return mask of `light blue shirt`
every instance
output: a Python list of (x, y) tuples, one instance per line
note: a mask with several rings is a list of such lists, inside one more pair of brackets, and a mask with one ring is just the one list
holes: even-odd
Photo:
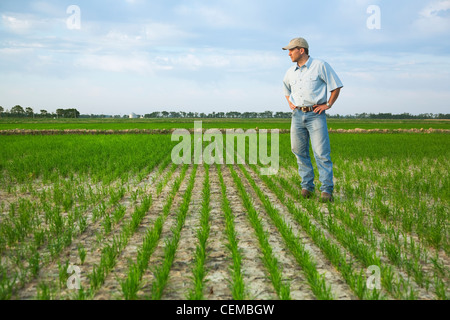
[(296, 106), (311, 106), (319, 104), (326, 104), (328, 101), (327, 90), (331, 92), (339, 88), (344, 87), (338, 76), (328, 63), (318, 59), (314, 59), (310, 57), (306, 63), (300, 68), (297, 64), (289, 69), (286, 74), (283, 81), (284, 85), (284, 95), (290, 97), (290, 101)]

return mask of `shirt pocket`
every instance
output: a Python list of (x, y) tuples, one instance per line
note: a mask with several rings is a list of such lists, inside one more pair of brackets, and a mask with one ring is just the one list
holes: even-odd
[(309, 75), (306, 79), (308, 88), (312, 90), (313, 90), (317, 89), (320, 85), (321, 78), (320, 80), (318, 73), (316, 73)]

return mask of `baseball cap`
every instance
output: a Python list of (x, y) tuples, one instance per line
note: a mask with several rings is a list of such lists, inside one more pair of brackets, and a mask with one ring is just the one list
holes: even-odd
[(309, 46), (307, 41), (303, 38), (295, 38), (290, 41), (289, 45), (281, 49), (285, 50), (289, 50), (298, 47), (305, 48), (309, 49)]

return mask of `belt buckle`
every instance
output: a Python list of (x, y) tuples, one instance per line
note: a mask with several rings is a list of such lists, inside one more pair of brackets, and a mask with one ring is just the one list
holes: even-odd
[(311, 107), (301, 106), (303, 107), (299, 107), (299, 108), (302, 112), (306, 113), (311, 111), (312, 107)]

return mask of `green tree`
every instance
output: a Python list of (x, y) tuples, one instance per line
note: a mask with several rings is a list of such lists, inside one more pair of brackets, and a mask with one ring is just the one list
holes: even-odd
[(25, 111), (24, 110), (20, 105), (17, 105), (13, 107), (10, 112), (11, 114), (19, 116), (24, 115)]
[(29, 107), (28, 106), (25, 110), (26, 115), (30, 117), (32, 117), (34, 113), (33, 109)]
[(45, 109), (41, 110), (40, 109), (40, 113), (42, 117), (47, 117), (48, 113), (47, 110), (43, 110)]

